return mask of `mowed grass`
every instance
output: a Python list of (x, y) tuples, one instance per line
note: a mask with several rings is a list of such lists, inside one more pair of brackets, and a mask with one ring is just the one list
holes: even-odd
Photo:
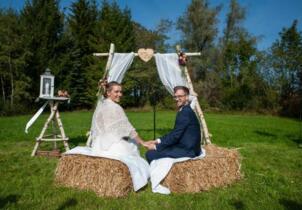
[[(48, 114), (43, 114), (30, 129), (28, 134), (24, 133), (25, 125), (31, 116), (5, 117), (0, 118), (0, 209), (112, 209), (180, 209), (184, 210), (191, 209), (249, 209), (253, 210), (266, 209), (302, 209), (302, 155), (301, 122), (291, 119), (268, 116), (248, 115), (206, 114), (206, 118), (213, 143), (223, 147), (238, 148), (242, 157), (242, 172), (244, 176), (242, 180), (228, 187), (213, 189), (209, 191), (192, 194), (172, 194), (168, 196), (151, 193), (150, 185), (138, 192), (133, 192), (125, 198), (116, 199), (97, 197), (92, 191), (83, 191), (56, 186), (54, 182), (54, 173), (58, 159), (41, 157), (30, 157), (36, 138), (41, 130)], [(62, 118), (66, 133), (70, 140), (70, 146), (84, 145), (86, 141), (86, 133), (89, 129), (93, 112), (81, 112), (61, 113)], [(127, 112), (129, 118), (141, 136), (146, 140), (153, 138), (153, 112)], [(173, 127), (175, 112), (163, 111), (157, 113), (157, 137), (169, 131)], [(45, 143), (44, 148), (49, 149), (52, 145)], [(142, 149), (142, 155), (146, 152)]]

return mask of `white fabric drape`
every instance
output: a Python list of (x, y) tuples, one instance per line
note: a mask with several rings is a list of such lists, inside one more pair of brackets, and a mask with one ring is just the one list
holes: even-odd
[[(180, 68), (179, 65), (178, 59), (178, 55), (175, 53), (164, 54), (156, 53), (155, 58), (157, 69), (160, 79), (170, 94), (173, 95), (173, 88), (176, 86), (184, 86), (188, 87), (188, 83), (186, 79), (185, 78), (184, 74)], [(196, 104), (197, 97), (192, 95), (190, 95), (189, 99), (191, 103), (190, 105), (192, 109), (194, 109)]]
[(135, 56), (136, 55), (132, 52), (130, 53), (115, 53), (113, 54), (113, 58), (108, 75), (108, 82), (115, 81), (119, 83), (121, 83), (124, 77), (125, 72), (126, 72), (132, 63)]
[(156, 53), (155, 55), (155, 59), (158, 73), (161, 81), (172, 96), (173, 94), (173, 88), (176, 86), (184, 86), (188, 87), (188, 85), (179, 66), (178, 60), (178, 56), (176, 53), (172, 53), (164, 54)]

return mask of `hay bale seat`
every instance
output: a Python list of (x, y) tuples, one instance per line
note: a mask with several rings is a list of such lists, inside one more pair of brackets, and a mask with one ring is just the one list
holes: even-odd
[(55, 176), (55, 182), (60, 185), (81, 189), (90, 190), (94, 191), (98, 196), (103, 197), (123, 197), (129, 194), (129, 192), (133, 190), (133, 186), (131, 177), (127, 166), (120, 161), (104, 158), (98, 157), (94, 157), (82, 155), (63, 155), (60, 159), (56, 169)]
[(204, 147), (206, 151), (206, 157), (202, 159), (198, 160), (192, 160), (178, 163), (174, 164), (172, 168), (162, 183), (163, 185), (168, 187), (172, 192), (177, 193), (191, 193), (209, 190), (214, 187), (219, 187), (228, 185), (240, 179), (241, 178), (240, 171), (240, 160), (238, 151), (234, 149), (229, 149), (218, 147), (212, 144)]
[[(123, 197), (128, 195), (133, 189), (132, 180), (127, 166), (119, 161), (105, 158), (80, 155), (63, 155), (59, 161), (55, 174), (55, 182), (64, 186), (94, 191), (98, 196), (105, 197)], [(176, 193), (191, 193), (209, 190), (214, 187), (221, 187), (233, 183), (241, 178), (240, 171), (240, 163), (238, 150), (221, 148), (212, 144), (204, 147), (208, 156), (199, 160), (192, 160), (174, 164), (167, 176), (162, 183), (165, 186), (169, 187), (170, 191)]]

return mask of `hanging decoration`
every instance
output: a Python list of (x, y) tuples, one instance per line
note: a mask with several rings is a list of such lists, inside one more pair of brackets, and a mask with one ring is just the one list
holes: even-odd
[(181, 52), (177, 55), (179, 56), (178, 63), (179, 61), (179, 65), (184, 66), (186, 66), (187, 61), (187, 57), (185, 53), (183, 52)]
[(145, 62), (147, 62), (153, 57), (154, 53), (153, 49), (147, 48), (149, 49), (140, 48), (137, 53), (140, 58)]

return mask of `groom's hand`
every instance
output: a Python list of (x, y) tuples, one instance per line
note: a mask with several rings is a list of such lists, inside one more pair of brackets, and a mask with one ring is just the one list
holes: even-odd
[(144, 142), (143, 146), (147, 148), (149, 150), (155, 150), (155, 142), (157, 141), (152, 140), (150, 141)]
[(158, 145), (158, 141), (156, 140), (151, 140), (146, 142), (148, 142), (148, 143), (156, 145), (157, 143)]

